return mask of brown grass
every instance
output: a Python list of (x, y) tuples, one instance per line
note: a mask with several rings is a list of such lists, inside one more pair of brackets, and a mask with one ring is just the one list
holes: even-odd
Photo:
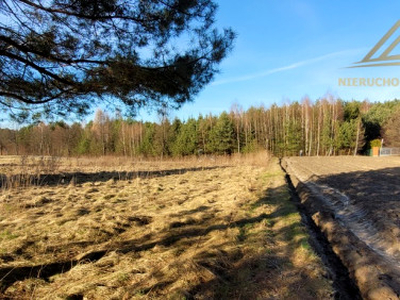
[[(44, 175), (77, 173), (75, 179), (68, 182), (43, 184), (38, 183), (25, 187), (4, 188), (0, 198), (0, 275), (3, 297), (14, 299), (168, 299), (328, 299), (333, 292), (319, 259), (308, 246), (306, 233), (300, 222), (300, 218), (290, 200), (283, 174), (276, 161), (264, 153), (250, 157), (194, 158), (181, 161), (129, 161), (118, 158), (58, 160), (57, 168)], [(7, 164), (0, 173), (6, 172)]]

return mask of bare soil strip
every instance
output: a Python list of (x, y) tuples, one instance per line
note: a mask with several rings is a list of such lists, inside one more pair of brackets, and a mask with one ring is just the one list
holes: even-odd
[[(332, 276), (310, 246), (307, 232), (293, 203), (278, 161), (264, 155), (259, 158), (208, 162), (196, 160), (189, 162), (124, 163), (116, 166), (110, 165), (96, 166), (95, 160), (85, 165), (59, 165), (56, 170), (49, 169), (31, 173), (26, 172), (36, 168), (34, 163), (29, 168), (12, 161), (0, 170), (7, 179), (19, 174), (53, 179), (30, 183), (15, 180), (15, 185), (3, 186), (0, 198), (0, 298), (11, 299), (255, 299), (333, 299)], [(63, 182), (62, 174), (74, 174)]]
[[(364, 299), (399, 299), (400, 287), (399, 257), (400, 253), (398, 213), (399, 213), (398, 196), (399, 188), (397, 183), (400, 167), (398, 158), (377, 159), (367, 158), (306, 158), (287, 158), (283, 160), (283, 165), (289, 174), (304, 205), (314, 221), (326, 235), (334, 250), (349, 270), (351, 275), (356, 280)], [(372, 197), (379, 194), (379, 198)]]

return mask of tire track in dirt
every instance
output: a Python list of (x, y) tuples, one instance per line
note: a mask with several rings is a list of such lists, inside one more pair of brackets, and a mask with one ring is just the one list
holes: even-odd
[[(341, 225), (347, 227), (355, 236), (361, 240), (370, 248), (375, 252), (382, 256), (382, 259), (393, 266), (398, 271), (400, 271), (399, 252), (398, 246), (394, 254), (393, 247), (397, 242), (396, 237), (389, 238), (385, 235), (383, 235), (374, 221), (368, 218), (369, 211), (363, 206), (353, 202), (348, 196), (336, 189), (320, 183), (316, 183), (316, 180), (313, 175), (311, 177), (303, 176), (295, 170), (298, 166), (294, 168), (289, 166), (289, 167), (294, 175), (311, 190), (314, 195), (318, 195), (319, 200), (333, 212), (336, 218)], [(319, 179), (320, 175), (308, 167), (300, 166), (305, 170), (307, 170), (306, 174), (316, 174)], [(291, 165), (289, 161), (287, 165)]]
[(399, 299), (400, 288), (399, 261), (387, 252), (388, 244), (373, 223), (368, 220), (368, 211), (361, 206), (352, 203), (351, 199), (344, 194), (333, 188), (311, 181), (313, 176), (307, 176), (301, 171), (306, 168), (301, 165), (291, 166), (291, 159), (283, 159), (283, 167), (294, 184), (307, 213), (326, 236), (335, 252), (349, 270), (351, 276), (357, 283), (364, 299)]

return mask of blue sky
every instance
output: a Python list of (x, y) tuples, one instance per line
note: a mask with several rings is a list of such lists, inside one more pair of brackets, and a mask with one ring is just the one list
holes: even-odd
[[(190, 117), (196, 117), (200, 114), (218, 114), (225, 110), (229, 111), (233, 103), (237, 103), (246, 109), (252, 106), (263, 105), (267, 107), (274, 103), (281, 105), (292, 101), (301, 100), (305, 95), (314, 101), (330, 93), (345, 100), (361, 100), (368, 99), (372, 102), (390, 100), (400, 96), (400, 87), (344, 87), (338, 85), (338, 78), (364, 77), (369, 78), (400, 78), (400, 66), (348, 69), (356, 62), (360, 61), (400, 18), (400, 1), (356, 1), (290, 0), (218, 0), (219, 8), (216, 16), (218, 28), (232, 27), (238, 35), (232, 53), (220, 65), (221, 71), (210, 84), (196, 97), (194, 102), (185, 104), (181, 109), (170, 113), (170, 118), (178, 117), (185, 120)], [(158, 117), (143, 110), (137, 119), (157, 121)], [(392, 51), (400, 54), (400, 46)], [(397, 31), (392, 40), (399, 35)]]
[[(368, 99), (372, 102), (390, 100), (396, 97), (400, 98), (400, 87), (344, 87), (338, 85), (338, 78), (364, 77), (369, 78), (400, 78), (400, 66), (359, 68), (355, 69), (346, 68), (362, 59), (400, 18), (400, 1), (332, 1), (310, 0), (223, 0), (217, 1), (219, 8), (217, 15), (217, 27), (232, 27), (238, 35), (233, 52), (221, 65), (221, 72), (216, 76), (214, 81), (201, 92), (192, 103), (185, 104), (179, 111), (172, 112), (170, 116), (185, 119), (191, 116), (197, 117), (199, 113), (204, 114), (212, 113), (217, 114), (225, 110), (229, 110), (233, 103), (238, 103), (245, 109), (251, 106), (258, 106), (262, 104), (267, 107), (274, 103), (281, 104), (302, 99), (306, 95), (315, 100), (324, 96), (328, 93), (346, 100), (361, 100)], [(393, 54), (397, 51), (400, 55), (400, 47), (393, 49)], [(145, 112), (140, 115), (145, 119), (149, 117)]]

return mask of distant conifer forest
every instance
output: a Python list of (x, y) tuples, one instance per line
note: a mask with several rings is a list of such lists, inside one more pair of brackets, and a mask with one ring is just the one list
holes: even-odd
[(94, 119), (87, 123), (43, 122), (21, 127), (17, 130), (6, 128), (0, 129), (0, 154), (14, 155), (89, 156), (112, 155), (135, 157), (178, 157), (194, 155), (244, 153), (266, 150), (278, 156), (293, 155), (344, 155), (365, 154), (373, 146), (381, 146), (381, 140), (388, 147), (400, 147), (400, 100), (394, 100), (381, 103), (371, 103), (367, 101), (345, 101), (328, 97), (313, 102), (306, 97), (300, 101), (282, 105), (273, 105), (269, 107), (254, 107), (244, 110), (237, 104), (232, 105), (231, 109), (218, 115), (203, 115), (183, 121), (176, 118), (171, 120), (165, 115), (160, 116), (160, 122), (145, 122), (123, 117), (119, 112), (112, 115), (99, 109), (95, 113)]

